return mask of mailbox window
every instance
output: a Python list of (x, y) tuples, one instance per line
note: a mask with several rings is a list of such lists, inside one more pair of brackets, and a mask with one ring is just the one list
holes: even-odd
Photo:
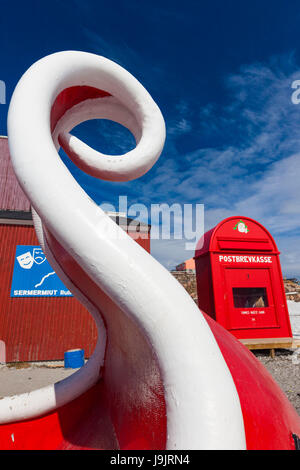
[(268, 301), (267, 297), (266, 288), (259, 287), (251, 288), (245, 287), (239, 288), (235, 287), (232, 289), (233, 293), (234, 307), (239, 308), (255, 308), (268, 307)]

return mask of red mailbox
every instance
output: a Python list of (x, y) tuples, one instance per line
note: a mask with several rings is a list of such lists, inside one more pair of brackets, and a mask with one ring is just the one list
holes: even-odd
[(227, 329), (235, 336), (240, 339), (265, 338), (290, 338), (292, 334), (282, 276), (278, 250), (274, 240), (268, 231), (259, 223), (247, 217), (230, 217), (219, 223), (216, 227), (205, 233), (198, 243), (195, 255), (195, 259), (199, 307)]

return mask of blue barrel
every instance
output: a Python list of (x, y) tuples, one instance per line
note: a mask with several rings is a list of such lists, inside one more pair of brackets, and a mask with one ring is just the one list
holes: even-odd
[(82, 367), (84, 364), (84, 350), (82, 349), (72, 349), (74, 350), (69, 350), (64, 353), (64, 367), (67, 368), (72, 368), (74, 369)]

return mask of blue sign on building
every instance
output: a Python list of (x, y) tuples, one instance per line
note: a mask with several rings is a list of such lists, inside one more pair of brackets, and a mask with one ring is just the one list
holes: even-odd
[(11, 297), (59, 297), (72, 296), (71, 292), (67, 289), (52, 268), (46, 258), (40, 246), (24, 245), (17, 245), (11, 289)]

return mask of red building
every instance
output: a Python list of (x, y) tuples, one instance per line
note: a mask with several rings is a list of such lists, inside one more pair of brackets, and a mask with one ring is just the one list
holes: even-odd
[[(97, 332), (94, 321), (87, 310), (80, 303), (77, 299), (71, 296), (59, 297), (11, 297), (11, 291), (17, 245), (31, 246), (39, 245), (33, 225), (30, 204), (18, 183), (11, 164), (8, 147), (7, 137), (0, 137), (0, 304), (0, 362), (62, 360), (66, 350), (77, 348), (84, 348), (86, 358), (90, 356), (96, 344)], [(145, 249), (150, 253), (150, 226), (141, 223), (136, 226), (129, 224), (131, 220), (121, 215), (110, 215), (117, 223)]]
[(191, 258), (176, 266), (176, 271), (180, 271), (195, 272), (195, 262), (194, 258)]

